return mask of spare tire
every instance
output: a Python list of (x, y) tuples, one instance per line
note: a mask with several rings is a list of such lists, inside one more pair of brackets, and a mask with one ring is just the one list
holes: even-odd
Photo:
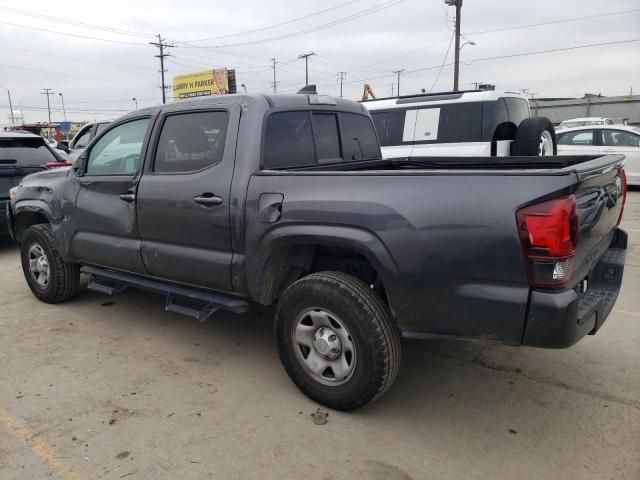
[(557, 155), (557, 141), (553, 124), (547, 117), (533, 117), (523, 120), (517, 129), (515, 139), (512, 145), (512, 155), (517, 156), (540, 156)]

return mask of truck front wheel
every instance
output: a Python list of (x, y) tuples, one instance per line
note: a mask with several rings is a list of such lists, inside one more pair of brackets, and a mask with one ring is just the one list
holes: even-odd
[(79, 266), (71, 263), (65, 262), (57, 250), (49, 225), (43, 224), (30, 226), (24, 233), (21, 240), (21, 260), (23, 272), (26, 280), (34, 295), (39, 299), (47, 303), (60, 303), (74, 296), (78, 292), (80, 275)]
[(289, 376), (302, 392), (315, 401), (333, 409), (347, 411), (362, 407), (376, 400), (386, 392), (394, 381), (400, 365), (401, 353), (399, 333), (387, 307), (376, 293), (364, 283), (353, 276), (339, 272), (321, 272), (302, 278), (289, 287), (279, 300), (275, 323), (277, 342), (281, 360)]

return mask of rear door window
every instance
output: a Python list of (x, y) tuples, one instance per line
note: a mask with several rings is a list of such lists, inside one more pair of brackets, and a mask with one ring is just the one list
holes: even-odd
[(640, 136), (630, 132), (619, 130), (603, 129), (601, 130), (602, 138), (602, 145), (610, 147), (640, 147)]

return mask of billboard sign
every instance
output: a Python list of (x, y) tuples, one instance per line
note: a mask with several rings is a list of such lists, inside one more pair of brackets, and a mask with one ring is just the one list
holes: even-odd
[(181, 100), (200, 97), (204, 96), (219, 95), (230, 93), (235, 93), (235, 71), (223, 68), (178, 75), (173, 78), (173, 96), (174, 100)]

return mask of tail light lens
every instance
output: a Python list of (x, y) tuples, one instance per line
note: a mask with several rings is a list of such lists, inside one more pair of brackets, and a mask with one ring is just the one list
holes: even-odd
[(620, 174), (622, 193), (623, 198), (622, 205), (619, 216), (617, 221), (616, 226), (619, 226), (622, 220), (624, 209), (626, 203), (627, 191), (628, 187), (627, 182), (626, 173), (624, 169), (621, 169)]
[(516, 220), (527, 268), (530, 286), (542, 288), (561, 288), (567, 283), (571, 276), (575, 251), (578, 239), (578, 214), (575, 196), (571, 195), (522, 208), (516, 214)]

